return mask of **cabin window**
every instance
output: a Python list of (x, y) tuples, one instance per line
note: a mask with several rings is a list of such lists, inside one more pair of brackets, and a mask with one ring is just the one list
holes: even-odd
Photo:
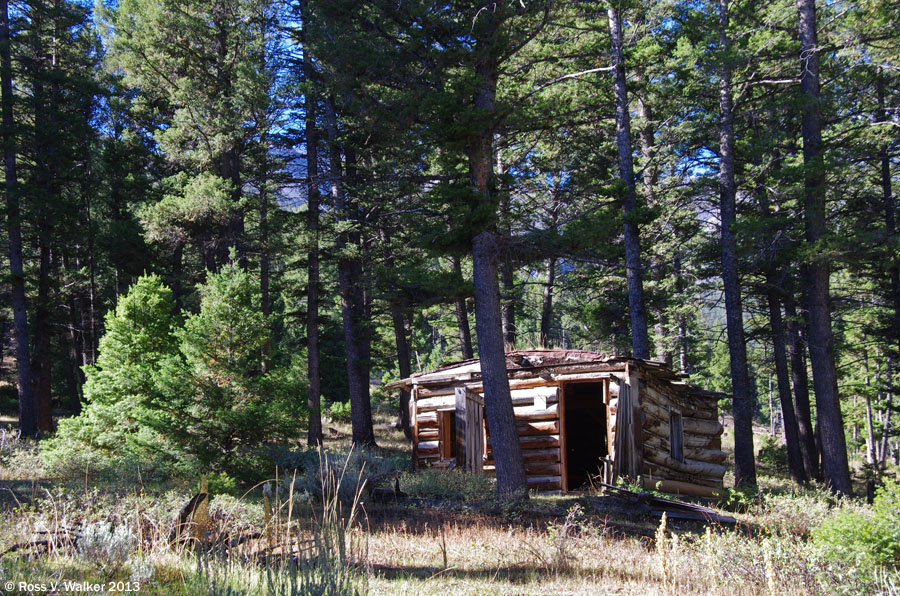
[(683, 425), (683, 421), (681, 413), (676, 411), (670, 411), (670, 430), (669, 434), (670, 440), (670, 455), (673, 460), (684, 462), (684, 451), (683, 447), (684, 443)]
[(443, 410), (437, 412), (439, 432), (439, 456), (441, 460), (454, 459), (456, 455), (455, 440), (455, 410)]

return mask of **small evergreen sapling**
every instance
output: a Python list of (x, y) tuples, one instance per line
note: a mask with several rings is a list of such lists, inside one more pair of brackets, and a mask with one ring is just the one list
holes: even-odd
[(164, 360), (156, 380), (156, 407), (163, 413), (158, 430), (197, 457), (203, 469), (214, 468), (244, 479), (263, 471), (265, 460), (258, 448), (266, 442), (285, 441), (297, 427), (302, 390), (297, 376), (285, 373), (290, 364), (280, 366), (277, 358), (265, 374), (262, 366), (265, 347), (271, 344), (270, 320), (261, 313), (258, 283), (233, 260), (217, 274), (210, 274), (206, 284), (201, 288), (201, 312), (187, 316), (184, 327), (177, 332), (181, 355)]
[(58, 473), (74, 466), (73, 472), (83, 472), (84, 464), (98, 468), (118, 468), (128, 461), (146, 461), (170, 450), (163, 439), (150, 429), (157, 414), (149, 405), (155, 391), (156, 377), (161, 361), (177, 353), (178, 347), (175, 331), (178, 324), (171, 292), (157, 275), (147, 275), (139, 278), (126, 294), (120, 298), (115, 309), (108, 312), (105, 321), (106, 334), (99, 340), (99, 354), (96, 364), (84, 368), (86, 379), (84, 387), (85, 406), (79, 416), (60, 420), (57, 434), (42, 444), (42, 455), (46, 463)]

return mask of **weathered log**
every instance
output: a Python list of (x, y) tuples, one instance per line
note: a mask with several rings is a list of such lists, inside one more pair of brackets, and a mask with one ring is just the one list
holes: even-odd
[[(685, 436), (692, 435), (702, 435), (710, 438), (720, 436), (723, 429), (721, 424), (716, 420), (699, 420), (683, 417), (683, 428)], [(643, 424), (643, 428), (648, 431), (661, 436), (668, 436), (669, 419), (664, 421), (648, 416)]]
[(419, 442), (417, 448), (417, 452), (420, 456), (429, 455), (435, 455), (439, 453), (439, 441), (426, 441), (424, 442)]
[(534, 490), (561, 490), (561, 476), (529, 476), (527, 479), (529, 489)]
[(438, 397), (420, 398), (416, 403), (416, 407), (417, 413), (422, 413), (429, 412), (444, 408), (453, 408), (455, 405), (455, 398), (453, 393), (449, 393)]
[(553, 404), (544, 409), (537, 408), (532, 406), (524, 407), (515, 407), (514, 410), (515, 417), (517, 421), (528, 421), (549, 420), (558, 419), (558, 404)]
[[(707, 435), (686, 435), (684, 437), (684, 446), (696, 449), (703, 449), (718, 450), (721, 446), (721, 440), (717, 437), (711, 437)], [(663, 435), (658, 433), (659, 427), (644, 427), (642, 431), (645, 443), (649, 443), (661, 449), (669, 450), (668, 424), (664, 428), (667, 434)]]
[[(527, 463), (546, 462), (560, 462), (560, 454), (558, 448), (550, 448), (548, 449), (523, 449), (522, 452), (523, 461)], [(494, 461), (492, 455), (492, 450), (489, 450), (488, 457), (485, 461), (485, 465), (493, 465)]]
[(712, 405), (717, 407), (718, 402), (718, 398), (713, 395), (686, 384), (671, 380), (667, 381), (652, 377), (645, 380), (645, 384), (660, 392), (665, 393), (673, 392), (683, 399), (691, 403), (696, 403), (701, 404), (705, 407)]
[(667, 453), (663, 453), (652, 450), (644, 452), (644, 459), (650, 462), (670, 468), (674, 470), (687, 473), (707, 476), (711, 476), (719, 478), (723, 477), (725, 472), (725, 467), (722, 465), (704, 462), (688, 459), (681, 461), (674, 459)]
[(717, 420), (701, 420), (685, 416), (683, 419), (683, 429), (685, 433), (708, 434), (718, 436), (723, 432), (722, 424)]
[(685, 404), (680, 400), (670, 400), (666, 397), (649, 388), (642, 388), (643, 406), (648, 413), (652, 413), (658, 417), (668, 419), (668, 409), (671, 407), (681, 412), (683, 416), (707, 420), (713, 420), (717, 419), (717, 410), (707, 410)]
[(646, 461), (644, 461), (641, 467), (641, 474), (649, 476), (657, 480), (665, 479), (686, 482), (704, 486), (717, 487), (722, 486), (722, 477), (700, 475), (682, 472), (663, 466)]
[[(520, 436), (519, 440), (522, 450), (555, 447), (559, 447), (560, 443), (560, 439), (559, 435), (554, 435), (549, 435)], [(491, 450), (491, 444), (490, 437), (488, 437), (487, 441), (489, 453)]]
[[(419, 388), (417, 404), (418, 411), (428, 411), (441, 407), (453, 407), (455, 389), (456, 385), (450, 385), (434, 389)], [(514, 405), (525, 405), (532, 404), (537, 396), (547, 397), (547, 403), (555, 403), (558, 399), (558, 386), (554, 385), (545, 385), (528, 388), (511, 389), (511, 396)], [(481, 387), (468, 387), (473, 391), (482, 394)]]
[(526, 475), (531, 476), (549, 476), (560, 475), (561, 469), (561, 464), (557, 463), (525, 463)]
[(721, 487), (709, 487), (691, 483), (672, 480), (662, 480), (642, 475), (642, 483), (644, 488), (672, 494), (682, 494), (692, 496), (714, 498), (721, 498), (725, 496), (725, 490)]
[(429, 441), (438, 440), (439, 436), (439, 433), (437, 429), (428, 429), (426, 430), (421, 430), (418, 434), (418, 439), (420, 442), (425, 441)]
[(541, 435), (545, 434), (552, 435), (558, 435), (559, 431), (559, 424), (558, 420), (550, 420), (552, 421), (540, 422), (517, 422), (517, 428), (519, 436)]
[[(715, 463), (721, 463), (725, 460), (726, 455), (723, 451), (716, 449), (709, 449), (705, 445), (701, 447), (689, 446), (686, 443), (683, 447), (683, 453), (685, 458), (704, 462)], [(653, 435), (644, 437), (644, 449), (645, 453), (649, 451), (665, 454), (671, 453), (671, 447), (668, 440)]]
[(417, 427), (420, 429), (436, 429), (438, 426), (438, 422), (436, 416), (430, 418), (427, 414), (424, 416), (417, 417)]

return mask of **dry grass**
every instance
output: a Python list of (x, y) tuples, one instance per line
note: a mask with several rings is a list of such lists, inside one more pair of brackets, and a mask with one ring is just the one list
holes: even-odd
[[(897, 575), (884, 574), (874, 583), (855, 576), (853, 569), (825, 560), (808, 539), (811, 530), (827, 516), (834, 500), (821, 489), (795, 490), (783, 478), (760, 477), (765, 491), (740, 515), (738, 528), (713, 528), (669, 519), (663, 532), (658, 519), (627, 511), (629, 505), (592, 497), (535, 496), (526, 507), (511, 507), (488, 500), (490, 487), (459, 474), (432, 479), (426, 474), (416, 478), (403, 477), (411, 491), (425, 497), (432, 491), (462, 499), (454, 502), (364, 503), (356, 523), (348, 524), (346, 511), (331, 514), (349, 548), (338, 558), (351, 565), (351, 589), (377, 594), (438, 594), (442, 596), (477, 594), (642, 594), (716, 594), (734, 596), (754, 594), (821, 594), (896, 593)], [(222, 545), (241, 536), (256, 536), (201, 566), (192, 548), (169, 540), (176, 513), (191, 494), (187, 483), (151, 487), (128, 479), (93, 487), (92, 481), (63, 483), (43, 478), (34, 445), (6, 440), (0, 447), (0, 554), (15, 545), (46, 541), (45, 546), (23, 548), (0, 557), (0, 578), (37, 582), (53, 579), (94, 580), (142, 578), (141, 594), (269, 594), (266, 576), (290, 577), (293, 572), (285, 562), (296, 557), (322, 534), (323, 506), (284, 483), (287, 491), (273, 493), (267, 505), (259, 489), (241, 499), (225, 496), (213, 498), (210, 510), (210, 543)], [(121, 565), (102, 567), (80, 555), (71, 540), (86, 523), (107, 522), (128, 527), (135, 544)], [(387, 455), (406, 453), (407, 447), (388, 416), (378, 420), (379, 444)], [(349, 448), (349, 426), (330, 423), (330, 448)], [(265, 550), (272, 557), (253, 556)]]

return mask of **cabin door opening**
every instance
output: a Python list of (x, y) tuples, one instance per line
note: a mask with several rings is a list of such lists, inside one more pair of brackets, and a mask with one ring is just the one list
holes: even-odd
[(562, 413), (564, 440), (566, 455), (566, 486), (569, 491), (587, 489), (594, 478), (602, 476), (603, 460), (609, 453), (607, 441), (607, 408), (604, 402), (604, 382), (572, 382), (563, 385)]

